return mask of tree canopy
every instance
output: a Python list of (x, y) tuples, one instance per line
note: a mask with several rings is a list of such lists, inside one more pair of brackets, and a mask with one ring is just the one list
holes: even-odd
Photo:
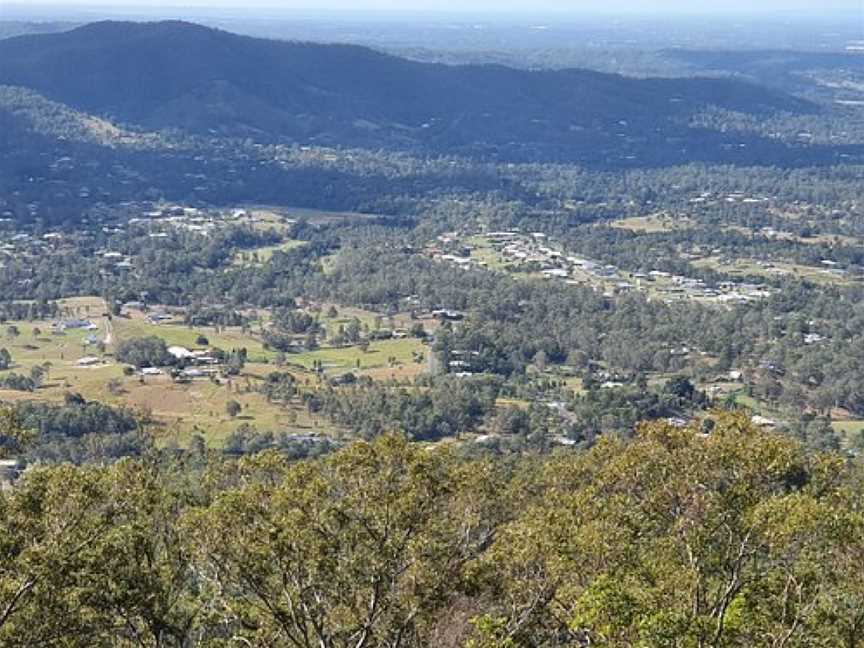
[(469, 456), (453, 447), (428, 447), (391, 435), (353, 444), (322, 458), (293, 461), (271, 451), (237, 461), (209, 461), (194, 471), (166, 460), (125, 459), (106, 467), (36, 467), (0, 496), (0, 644), (7, 646), (431, 646), (859, 646), (864, 640), (862, 470), (835, 455), (809, 452), (797, 441), (755, 428), (741, 415), (717, 412), (711, 432), (659, 423), (641, 425), (632, 440), (605, 438), (588, 452), (508, 459)]

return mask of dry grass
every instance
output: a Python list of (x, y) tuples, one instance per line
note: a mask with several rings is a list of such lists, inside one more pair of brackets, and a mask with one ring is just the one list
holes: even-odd
[(855, 282), (848, 277), (831, 274), (820, 268), (785, 262), (772, 262), (770, 267), (761, 266), (754, 260), (745, 258), (732, 260), (731, 263), (724, 263), (720, 257), (710, 257), (694, 261), (693, 266), (708, 268), (734, 276), (754, 276), (768, 278), (775, 278), (779, 276), (793, 277), (799, 279), (806, 280), (816, 284), (846, 286), (851, 285)]
[(627, 230), (638, 233), (663, 233), (691, 229), (694, 225), (692, 220), (683, 216), (677, 216), (673, 217), (662, 214), (655, 214), (655, 215), (626, 218), (613, 221), (610, 225), (614, 228)]
[[(181, 324), (152, 324), (140, 313), (133, 312), (132, 317), (113, 318), (113, 342), (101, 355), (96, 347), (83, 345), (89, 331), (71, 330), (61, 335), (51, 335), (51, 322), (8, 322), (6, 326), (15, 325), (21, 333), (15, 337), (0, 338), (0, 348), (8, 348), (16, 365), (9, 371), (27, 374), (33, 366), (51, 363), (50, 373), (43, 386), (34, 393), (0, 390), (0, 401), (14, 402), (32, 400), (60, 403), (68, 392), (80, 393), (84, 398), (116, 406), (126, 406), (149, 411), (155, 420), (154, 433), (159, 443), (186, 445), (194, 434), (201, 434), (212, 446), (219, 447), (229, 434), (244, 422), (261, 431), (333, 434), (343, 434), (322, 417), (312, 415), (297, 403), (286, 406), (268, 402), (256, 389), (258, 381), (271, 371), (290, 371), (301, 384), (314, 387), (320, 380), (310, 369), (320, 360), (328, 377), (351, 371), (377, 380), (412, 379), (425, 370), (429, 349), (416, 339), (373, 341), (366, 353), (357, 347), (332, 348), (287, 355), (290, 366), (281, 369), (275, 366), (276, 352), (265, 348), (257, 334), (234, 327), (217, 330), (213, 327), (191, 327)], [(210, 344), (227, 350), (246, 348), (250, 358), (242, 375), (219, 384), (203, 379), (184, 384), (174, 382), (167, 376), (149, 377), (125, 376), (122, 366), (113, 360), (114, 347), (123, 340), (152, 335), (163, 338), (168, 344), (196, 348), (198, 335), (206, 336)], [(101, 330), (92, 332), (102, 339), (106, 334), (105, 303), (99, 298), (83, 297), (61, 301), (67, 316), (89, 317)], [(328, 305), (324, 305), (319, 317), (330, 331), (356, 317), (371, 328), (375, 328), (376, 315), (367, 311), (338, 307), (337, 318), (327, 318)], [(407, 315), (397, 315), (392, 320), (384, 318), (382, 326), (408, 327), (412, 321)], [(93, 367), (80, 367), (75, 364), (83, 356), (101, 356), (104, 364)], [(234, 420), (225, 413), (228, 400), (237, 400), (243, 408), (241, 415)], [(414, 354), (423, 354), (425, 360), (417, 364)]]

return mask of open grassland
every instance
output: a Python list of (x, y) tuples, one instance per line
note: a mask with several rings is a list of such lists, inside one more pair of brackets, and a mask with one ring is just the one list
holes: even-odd
[(510, 398), (498, 398), (496, 401), (496, 406), (500, 408), (513, 408), (525, 411), (528, 411), (531, 405), (530, 401), (522, 399)]
[(417, 365), (416, 359), (418, 355), (425, 359), (429, 349), (416, 339), (407, 338), (399, 340), (387, 340), (372, 342), (365, 352), (357, 346), (341, 347), (324, 347), (320, 349), (287, 356), (287, 361), (293, 365), (299, 365), (308, 369), (316, 362), (320, 363), (326, 373), (343, 373), (351, 370), (362, 374), (370, 370), (392, 369), (402, 365)]
[[(108, 321), (103, 300), (96, 298), (78, 298), (61, 302), (65, 317), (79, 316), (91, 320), (98, 330), (73, 329), (58, 335), (52, 334), (52, 322), (7, 322), (0, 331), (0, 347), (9, 349), (15, 365), (8, 371), (27, 375), (35, 365), (50, 367), (43, 385), (35, 392), (0, 390), (0, 401), (14, 402), (32, 400), (60, 403), (68, 392), (80, 393), (85, 399), (147, 411), (154, 420), (153, 433), (158, 443), (187, 445), (192, 436), (200, 433), (213, 447), (220, 447), (228, 435), (244, 423), (262, 431), (308, 434), (340, 435), (343, 431), (333, 427), (326, 419), (309, 413), (299, 402), (288, 404), (269, 403), (257, 389), (262, 378), (272, 371), (289, 371), (305, 388), (316, 389), (328, 378), (350, 372), (377, 380), (410, 380), (426, 370), (429, 350), (420, 340), (412, 338), (372, 341), (365, 352), (359, 346), (329, 347), (284, 355), (285, 367), (275, 366), (280, 353), (264, 347), (256, 324), (245, 331), (239, 327), (191, 327), (181, 323), (152, 324), (140, 312)], [(176, 383), (168, 376), (127, 376), (112, 355), (121, 341), (148, 336), (160, 336), (167, 344), (199, 349), (198, 337), (206, 337), (210, 346), (229, 350), (245, 348), (249, 359), (240, 376), (216, 381), (197, 379), (188, 383)], [(331, 334), (355, 317), (372, 331), (377, 327), (407, 328), (412, 322), (407, 315), (381, 318), (365, 310), (338, 307), (334, 318), (329, 316), (330, 305), (315, 307), (321, 321)], [(231, 399), (239, 402), (243, 411), (235, 418), (228, 416), (226, 406)], [(101, 359), (95, 366), (78, 366), (78, 361), (85, 356)], [(104, 352), (97, 345), (84, 343), (89, 335), (103, 342)], [(17, 327), (17, 336), (6, 333), (9, 326)], [(320, 376), (312, 370), (316, 365), (322, 368)]]
[(614, 228), (626, 230), (637, 233), (664, 233), (683, 230), (690, 229), (694, 226), (694, 222), (689, 218), (682, 216), (670, 216), (662, 214), (654, 214), (656, 215), (634, 217), (626, 218), (613, 221), (609, 225)]
[(725, 231), (736, 232), (750, 238), (762, 237), (771, 240), (788, 241), (808, 245), (815, 245), (819, 244), (841, 246), (862, 246), (862, 240), (847, 235), (826, 233), (803, 236), (790, 231), (780, 230), (769, 231), (755, 229), (741, 225), (731, 225), (721, 228)]
[(766, 278), (790, 277), (808, 281), (815, 284), (848, 286), (854, 284), (855, 280), (849, 277), (832, 274), (821, 268), (785, 262), (772, 262), (768, 265), (761, 265), (753, 259), (741, 259), (725, 260), (719, 257), (710, 257), (693, 261), (695, 267), (707, 268), (738, 277), (754, 276)]
[(467, 238), (464, 242), (472, 247), (471, 257), (486, 268), (490, 270), (503, 270), (507, 269), (508, 264), (497, 249), (493, 245), (486, 236), (479, 235)]
[(242, 205), (238, 208), (245, 209), (248, 215), (246, 219), (262, 229), (275, 228), (280, 231), (285, 231), (290, 225), (299, 220), (304, 220), (315, 226), (335, 224), (346, 222), (356, 222), (386, 217), (379, 214), (372, 214), (359, 212), (322, 210), (302, 207), (290, 207), (263, 205)]
[(859, 446), (859, 440), (864, 434), (864, 420), (843, 420), (832, 422), (832, 427), (843, 439), (847, 446)]
[(304, 220), (313, 225), (326, 225), (337, 224), (345, 222), (358, 222), (366, 220), (372, 220), (384, 217), (383, 215), (354, 212), (332, 211), (303, 208), (288, 207), (281, 210), (289, 219), (296, 220)]
[[(244, 423), (262, 432), (268, 431), (306, 434), (339, 435), (341, 431), (335, 428), (324, 418), (310, 414), (307, 409), (298, 403), (283, 405), (268, 402), (255, 388), (257, 381), (254, 371), (251, 370), (218, 385), (206, 379), (184, 384), (173, 383), (167, 376), (148, 377), (143, 384), (138, 384), (138, 378), (130, 379), (124, 387), (129, 391), (116, 400), (152, 413), (158, 424), (154, 429), (155, 438), (160, 444), (174, 443), (184, 447), (193, 435), (200, 434), (211, 446), (220, 447), (228, 435)], [(237, 417), (231, 418), (226, 411), (227, 402), (234, 400), (240, 404), (243, 410)]]
[(206, 345), (198, 344), (197, 339), (202, 336), (208, 340), (208, 347), (214, 347), (228, 351), (245, 348), (250, 362), (268, 362), (276, 358), (276, 352), (265, 349), (259, 337), (250, 332), (245, 332), (239, 327), (188, 326), (181, 323), (170, 323), (154, 324), (142, 317), (127, 317), (114, 318), (114, 329), (117, 342), (130, 339), (153, 336), (161, 338), (170, 346), (174, 345), (189, 348), (199, 348)]
[(260, 266), (268, 262), (276, 252), (286, 252), (303, 246), (307, 242), (298, 240), (289, 240), (277, 245), (267, 246), (241, 251), (235, 254), (231, 264), (238, 266)]

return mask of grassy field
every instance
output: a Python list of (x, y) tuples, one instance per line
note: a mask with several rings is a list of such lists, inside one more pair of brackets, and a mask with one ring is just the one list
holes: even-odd
[(261, 228), (275, 227), (281, 231), (293, 222), (300, 220), (305, 220), (313, 225), (326, 225), (349, 221), (355, 221), (370, 220), (383, 217), (382, 215), (357, 212), (321, 210), (301, 207), (290, 207), (263, 205), (247, 205), (242, 207), (248, 212), (248, 219)]
[[(96, 345), (85, 345), (85, 339), (92, 334), (104, 342), (109, 330), (103, 300), (95, 298), (78, 298), (61, 302), (65, 316), (87, 317), (99, 328), (95, 331), (70, 330), (61, 335), (51, 334), (51, 322), (7, 322), (0, 334), (5, 334), (8, 326), (16, 326), (19, 335), (0, 337), (0, 347), (10, 350), (15, 365), (9, 371), (26, 374), (36, 365), (50, 364), (49, 376), (35, 393), (0, 389), (0, 401), (36, 400), (60, 403), (68, 392), (80, 393), (84, 398), (118, 406), (123, 405), (148, 411), (157, 422), (153, 430), (158, 443), (186, 445), (193, 434), (202, 434), (213, 447), (219, 447), (228, 435), (244, 422), (261, 431), (283, 431), (300, 433), (341, 434), (323, 418), (311, 415), (299, 403), (286, 406), (269, 403), (256, 390), (257, 382), (270, 371), (287, 370), (302, 384), (314, 387), (322, 380), (310, 368), (321, 362), (325, 378), (350, 371), (379, 380), (412, 379), (426, 370), (429, 349), (415, 338), (372, 341), (365, 352), (358, 347), (333, 348), (325, 346), (318, 350), (286, 355), (287, 366), (280, 369), (275, 364), (278, 353), (264, 347), (255, 329), (244, 332), (241, 328), (190, 327), (179, 323), (151, 324), (142, 313), (133, 312), (130, 317), (113, 317), (110, 340), (102, 354)], [(249, 359), (241, 375), (219, 384), (203, 379), (187, 383), (176, 383), (167, 376), (125, 376), (121, 365), (112, 358), (115, 346), (124, 340), (155, 335), (170, 344), (199, 349), (198, 336), (207, 337), (210, 346), (226, 350), (246, 348)], [(380, 319), (368, 311), (340, 307), (335, 317), (328, 317), (329, 305), (322, 305), (318, 316), (330, 333), (356, 317), (373, 331), (378, 323), (383, 327), (406, 328), (412, 323), (407, 314)], [(233, 419), (225, 412), (228, 400), (236, 400), (243, 408), (239, 416)], [(77, 366), (78, 359), (91, 356), (101, 358), (100, 364), (89, 367)]]
[(692, 220), (686, 217), (672, 217), (660, 214), (655, 215), (635, 217), (616, 220), (610, 223), (610, 227), (627, 230), (637, 233), (662, 233), (685, 230), (692, 228), (694, 224)]
[(832, 422), (832, 426), (836, 432), (842, 436), (847, 445), (854, 442), (853, 441), (856, 437), (860, 437), (864, 432), (864, 420), (845, 420), (841, 421), (836, 421)]
[(186, 325), (169, 323), (153, 324), (142, 317), (134, 316), (130, 318), (121, 317), (114, 319), (115, 343), (127, 339), (154, 336), (160, 337), (170, 346), (175, 345), (190, 348), (198, 348), (197, 340), (200, 335), (206, 337), (210, 346), (226, 350), (246, 348), (250, 362), (269, 362), (276, 358), (276, 352), (264, 349), (263, 343), (253, 333), (244, 333), (240, 327), (217, 328), (209, 326), (191, 327)]
[(262, 265), (270, 260), (275, 252), (286, 252), (303, 246), (307, 242), (298, 240), (289, 240), (277, 245), (265, 246), (249, 250), (245, 250), (237, 253), (232, 261), (233, 265), (248, 266), (258, 266)]
[(814, 267), (782, 262), (772, 262), (771, 267), (761, 266), (753, 259), (736, 259), (729, 263), (725, 263), (718, 257), (710, 257), (694, 261), (693, 265), (697, 267), (708, 268), (734, 276), (755, 276), (769, 278), (775, 278), (779, 276), (787, 276), (809, 281), (816, 284), (850, 285), (855, 282), (848, 277), (838, 276), (825, 272), (823, 268)]
[(465, 242), (472, 247), (471, 257), (480, 262), (485, 263), (485, 267), (490, 270), (506, 270), (507, 264), (499, 252), (494, 248), (489, 240), (484, 236), (474, 236), (467, 239)]
[[(158, 442), (185, 446), (193, 435), (200, 434), (214, 447), (220, 447), (228, 435), (244, 423), (260, 431), (337, 435), (341, 432), (323, 418), (310, 415), (306, 409), (297, 403), (285, 407), (267, 402), (263, 396), (254, 390), (257, 379), (254, 366), (242, 375), (220, 385), (204, 380), (186, 384), (175, 384), (166, 376), (146, 379), (145, 384), (139, 384), (136, 377), (123, 386), (129, 391), (114, 401), (150, 411), (158, 421), (154, 433)], [(232, 400), (237, 401), (242, 407), (242, 413), (232, 419), (226, 412), (227, 403)]]
[(292, 222), (280, 208), (273, 208), (265, 206), (246, 207), (247, 216), (240, 219), (241, 223), (247, 224), (260, 231), (274, 231), (283, 235), (287, 233)]
[(396, 368), (400, 365), (416, 365), (413, 354), (420, 354), (425, 358), (429, 350), (416, 339), (407, 338), (399, 340), (374, 341), (365, 352), (356, 346), (339, 348), (325, 347), (317, 350), (287, 355), (288, 363), (309, 368), (316, 362), (321, 362), (326, 374), (343, 373), (347, 371), (356, 371), (361, 374), (367, 371), (385, 368)]
[(505, 398), (498, 398), (496, 401), (496, 406), (503, 408), (516, 408), (524, 411), (528, 411), (531, 405), (530, 401), (521, 399)]
[(382, 217), (382, 215), (354, 212), (331, 211), (302, 208), (295, 208), (291, 207), (281, 210), (288, 218), (296, 220), (305, 220), (314, 225), (328, 225), (343, 222), (352, 222), (377, 219)]

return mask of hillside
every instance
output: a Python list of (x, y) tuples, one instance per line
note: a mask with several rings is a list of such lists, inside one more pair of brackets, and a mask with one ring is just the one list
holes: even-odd
[(265, 142), (276, 139), (330, 145), (367, 146), (469, 154), (512, 159), (559, 159), (586, 162), (625, 160), (666, 163), (678, 160), (683, 139), (699, 138), (699, 157), (711, 157), (728, 141), (689, 128), (692, 117), (711, 106), (754, 116), (814, 111), (805, 101), (739, 81), (723, 79), (635, 79), (581, 70), (529, 71), (497, 66), (452, 66), (414, 62), (355, 46), (281, 42), (250, 38), (182, 22), (140, 23), (102, 22), (61, 33), (23, 36), (0, 41), (0, 83), (34, 89), (47, 97), (86, 112), (153, 129), (179, 128), (190, 132), (252, 137)]
[(790, 93), (816, 101), (860, 101), (864, 95), (861, 84), (864, 79), (864, 57), (859, 53), (843, 52), (800, 52), (784, 50), (760, 50), (742, 51), (673, 49), (660, 52), (661, 56), (676, 63), (685, 65), (692, 75), (733, 75), (776, 90)]

